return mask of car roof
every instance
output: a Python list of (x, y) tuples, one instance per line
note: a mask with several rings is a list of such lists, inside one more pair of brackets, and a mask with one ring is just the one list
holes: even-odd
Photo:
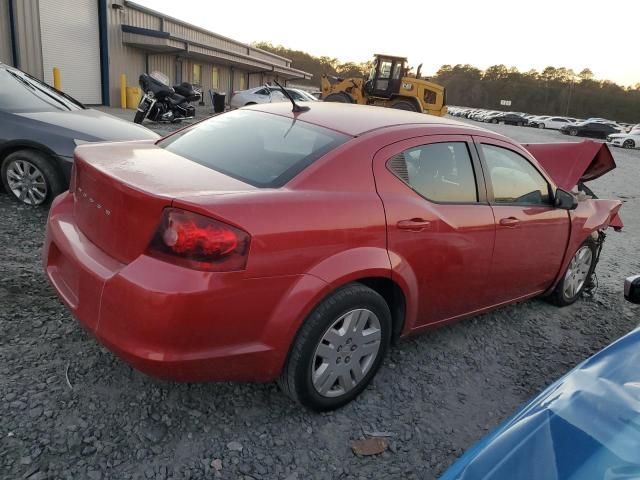
[[(299, 113), (294, 117), (301, 120), (341, 132), (353, 136), (357, 136), (369, 131), (393, 126), (410, 124), (441, 125), (469, 128), (468, 124), (445, 118), (419, 113), (390, 108), (329, 102), (318, 102), (310, 106), (310, 110)], [(292, 106), (288, 101), (275, 103), (251, 105), (243, 108), (275, 114), (293, 118)], [(490, 131), (475, 127), (475, 129), (488, 133)]]

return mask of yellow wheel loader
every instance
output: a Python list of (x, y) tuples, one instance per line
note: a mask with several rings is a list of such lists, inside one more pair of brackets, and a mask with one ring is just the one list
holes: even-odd
[(365, 105), (372, 105), (426, 113), (438, 116), (444, 116), (447, 112), (445, 88), (437, 84), (420, 78), (421, 64), (418, 68), (415, 76), (409, 76), (406, 65), (407, 58), (376, 54), (374, 58), (374, 63), (367, 79), (361, 78), (352, 78), (342, 79), (323, 75), (321, 79), (322, 99), (329, 102), (354, 103)]

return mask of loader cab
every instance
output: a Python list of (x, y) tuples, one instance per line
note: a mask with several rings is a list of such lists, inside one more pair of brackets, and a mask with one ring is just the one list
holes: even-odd
[(383, 55), (376, 55), (374, 61), (369, 77), (365, 85), (365, 89), (369, 95), (386, 98), (389, 98), (400, 91), (401, 80), (405, 73), (406, 58)]

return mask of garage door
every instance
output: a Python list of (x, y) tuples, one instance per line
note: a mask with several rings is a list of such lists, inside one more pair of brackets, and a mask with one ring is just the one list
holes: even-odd
[(102, 104), (101, 91), (100, 56), (98, 7), (97, 0), (39, 0), (44, 76), (45, 82), (53, 85), (52, 67), (60, 67), (62, 90), (82, 102), (88, 104)]

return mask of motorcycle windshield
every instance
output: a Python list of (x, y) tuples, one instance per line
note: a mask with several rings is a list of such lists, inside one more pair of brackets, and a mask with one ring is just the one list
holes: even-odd
[(167, 86), (169, 86), (170, 82), (168, 77), (166, 75), (161, 72), (157, 71), (154, 71), (149, 75), (153, 78), (159, 82)]

